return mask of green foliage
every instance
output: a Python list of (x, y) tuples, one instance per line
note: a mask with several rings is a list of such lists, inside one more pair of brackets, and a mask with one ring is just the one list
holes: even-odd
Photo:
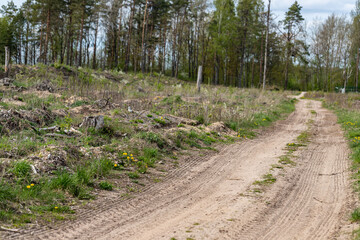
[(108, 182), (104, 181), (99, 183), (99, 187), (104, 190), (111, 191), (113, 190), (113, 185)]
[(128, 174), (129, 178), (133, 179), (137, 179), (140, 178), (139, 174), (136, 172), (129, 172)]
[(166, 126), (166, 121), (162, 119), (155, 118), (154, 120), (153, 118), (154, 121), (164, 126), (165, 124)]
[(165, 140), (158, 134), (151, 132), (142, 132), (139, 137), (149, 142), (150, 143), (156, 143), (159, 148), (163, 148), (166, 144)]
[(255, 181), (254, 184), (257, 185), (268, 185), (272, 184), (276, 182), (276, 179), (272, 174), (268, 173), (269, 174), (265, 174), (263, 177), (263, 180)]
[(183, 101), (181, 97), (182, 96), (176, 95), (174, 96), (172, 96), (164, 98), (162, 101), (163, 104), (170, 105), (183, 103)]
[(14, 163), (12, 168), (10, 170), (15, 176), (17, 178), (23, 180), (29, 180), (30, 178), (31, 172), (32, 170), (30, 164), (26, 161), (19, 161)]

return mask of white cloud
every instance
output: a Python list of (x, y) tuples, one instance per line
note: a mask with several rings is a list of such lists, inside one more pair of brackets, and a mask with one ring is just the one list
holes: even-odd
[[(350, 14), (351, 10), (355, 8), (355, 0), (340, 0), (342, 1), (336, 0), (298, 0), (299, 4), (303, 7), (301, 12), (307, 23), (311, 24), (316, 18), (325, 19), (333, 13), (338, 14)], [(288, 9), (294, 2), (295, 0), (290, 1), (288, 0), (272, 0), (272, 6), (271, 6), (274, 16), (279, 16), (275, 19), (280, 20), (284, 18), (284, 14)], [(266, 5), (267, 0), (264, 0)]]

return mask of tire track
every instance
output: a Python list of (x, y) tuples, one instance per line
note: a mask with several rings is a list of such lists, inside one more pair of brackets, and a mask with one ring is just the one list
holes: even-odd
[(346, 197), (349, 193), (349, 166), (347, 145), (340, 128), (336, 123), (336, 119), (331, 113), (326, 110), (321, 110), (315, 121), (316, 128), (314, 132), (318, 133), (312, 143), (307, 149), (302, 151), (301, 157), (298, 161), (301, 165), (292, 176), (293, 181), (289, 183), (285, 193), (290, 192), (290, 194), (277, 194), (278, 199), (272, 199), (275, 202), (273, 210), (265, 209), (261, 216), (246, 228), (244, 230), (244, 239), (327, 239), (334, 235), (334, 232), (338, 230), (343, 219), (346, 218), (346, 209), (347, 201)]
[[(162, 182), (145, 187), (142, 193), (138, 194), (132, 199), (124, 199), (119, 196), (111, 195), (106, 199), (99, 199), (95, 204), (78, 212), (76, 220), (62, 223), (52, 229), (44, 228), (26, 230), (20, 233), (6, 235), (6, 239), (146, 239), (168, 239), (172, 237), (183, 239), (190, 237), (198, 239), (326, 239), (334, 235), (346, 213), (346, 198), (349, 194), (347, 147), (334, 115), (321, 107), (319, 102), (300, 100), (294, 113), (289, 116), (287, 120), (281, 121), (263, 132), (258, 138), (227, 146), (214, 156), (196, 157), (189, 157), (183, 165), (169, 172)], [(317, 112), (314, 122), (314, 135), (312, 143), (300, 153), (297, 166), (286, 170), (284, 177), (278, 176), (279, 180), (260, 197), (247, 196), (246, 192), (254, 181), (261, 178), (283, 153), (283, 148), (307, 128), (307, 121), (312, 118), (311, 108)], [(195, 227), (194, 222), (198, 223)]]

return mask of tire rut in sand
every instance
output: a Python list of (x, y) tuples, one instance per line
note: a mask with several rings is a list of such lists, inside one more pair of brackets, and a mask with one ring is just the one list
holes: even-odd
[(299, 166), (293, 171), (288, 183), (285, 183), (285, 189), (277, 194), (275, 198), (271, 200), (273, 204), (262, 212), (253, 223), (249, 225), (238, 235), (246, 239), (328, 239), (335, 236), (348, 214), (346, 207), (349, 200), (348, 196), (351, 192), (349, 178), (349, 167), (347, 143), (343, 137), (340, 127), (336, 123), (336, 119), (333, 114), (325, 110), (319, 110), (319, 113), (314, 122), (316, 129), (314, 129), (315, 135), (311, 143), (306, 149), (302, 151), (301, 155), (297, 162)]

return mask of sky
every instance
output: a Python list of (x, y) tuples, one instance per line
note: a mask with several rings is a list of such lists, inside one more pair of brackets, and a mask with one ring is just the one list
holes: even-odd
[[(341, 15), (346, 13), (349, 17), (351, 10), (355, 9), (355, 4), (356, 0), (298, 0), (298, 2), (302, 8), (301, 12), (307, 23), (310, 24), (318, 20), (324, 20), (333, 13)], [(274, 16), (277, 20), (281, 20), (284, 18), (284, 14), (295, 0), (271, 0), (271, 9)], [(268, 0), (264, 0), (266, 5)]]
[[(356, 0), (298, 0), (299, 4), (303, 7), (302, 10), (302, 14), (308, 24), (312, 23), (318, 19), (318, 20), (322, 19), (323, 20), (333, 13), (338, 14), (345, 14), (349, 15), (352, 9), (354, 9)], [(284, 18), (284, 14), (290, 6), (295, 0), (271, 0), (271, 8), (273, 15), (277, 20), (281, 20)], [(16, 5), (20, 6), (25, 0), (13, 0)], [(7, 0), (0, 0), (0, 5), (6, 4)], [(266, 7), (269, 0), (264, 0)]]

